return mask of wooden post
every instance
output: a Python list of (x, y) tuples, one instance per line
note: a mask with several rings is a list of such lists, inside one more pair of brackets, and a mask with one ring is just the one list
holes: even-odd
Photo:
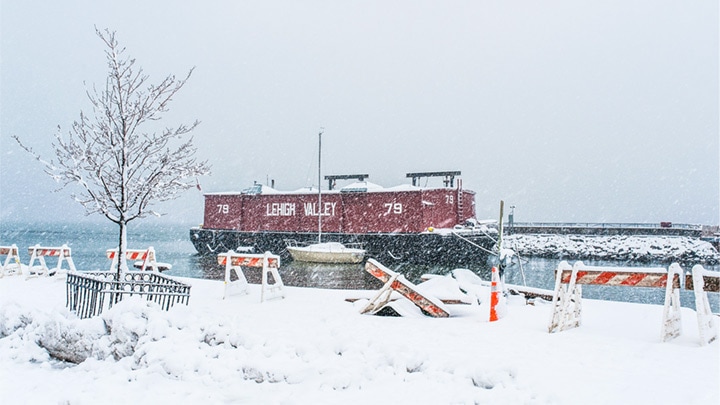
[(502, 199), (500, 202), (500, 215), (498, 227), (498, 241), (497, 245), (498, 255), (498, 267), (499, 273), (501, 280), (504, 275), (504, 266), (502, 262), (502, 246), (503, 228), (504, 206), (504, 202)]

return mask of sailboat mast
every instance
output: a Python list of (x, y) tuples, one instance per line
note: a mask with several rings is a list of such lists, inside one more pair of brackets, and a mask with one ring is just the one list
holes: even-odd
[(318, 205), (317, 209), (318, 215), (318, 243), (321, 243), (321, 225), (322, 227), (321, 203), (322, 199), (321, 194), (321, 151), (323, 128), (321, 128), (318, 137), (319, 142), (318, 151)]

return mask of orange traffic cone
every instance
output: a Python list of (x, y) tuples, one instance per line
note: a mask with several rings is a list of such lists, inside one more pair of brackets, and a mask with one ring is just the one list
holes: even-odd
[(499, 278), (498, 271), (496, 267), (492, 267), (491, 280), (490, 306), (490, 313), (489, 322), (498, 321), (497, 309), (496, 308), (499, 303), (499, 299), (498, 282)]

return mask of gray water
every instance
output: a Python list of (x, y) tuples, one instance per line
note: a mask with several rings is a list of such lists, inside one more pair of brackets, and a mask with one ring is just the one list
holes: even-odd
[[(78, 270), (110, 270), (110, 262), (105, 255), (106, 250), (116, 247), (118, 240), (117, 227), (111, 223), (89, 224), (50, 224), (0, 223), (0, 245), (16, 244), (20, 249), (21, 261), (26, 265), (29, 261), (27, 247), (37, 244), (44, 246), (59, 246), (66, 244), (71, 248), (74, 264)], [(150, 246), (154, 247), (158, 261), (171, 264), (173, 268), (164, 274), (185, 277), (220, 280), (224, 279), (224, 267), (218, 265), (216, 257), (206, 257), (198, 256), (189, 238), (189, 225), (155, 224), (141, 222), (130, 226), (128, 233), (128, 248), (144, 249)], [(281, 263), (280, 274), (286, 286), (315, 287), (338, 289), (378, 289), (382, 284), (363, 269), (363, 265), (328, 265), (289, 262)], [(561, 259), (535, 258), (524, 258), (520, 263), (516, 263), (505, 271), (506, 283), (550, 290), (554, 288), (554, 271)], [(664, 289), (627, 287), (583, 286), (583, 296), (587, 298), (641, 303), (662, 304), (664, 300)], [(419, 282), (422, 274), (447, 274), (452, 268), (437, 266), (407, 266), (387, 265), (392, 269), (402, 273), (412, 282)], [(583, 260), (588, 265), (621, 267), (667, 267), (667, 264), (645, 264), (628, 262)], [(694, 292), (682, 290), (681, 301), (683, 307), (694, 308)], [(245, 269), (244, 272), (250, 283), (260, 283), (261, 269)], [(469, 268), (484, 279), (489, 281), (491, 264)], [(720, 294), (710, 293), (710, 301), (713, 312), (720, 312)], [(57, 259), (47, 258), (48, 266), (54, 266)], [(709, 270), (720, 271), (720, 266), (704, 266)], [(685, 271), (689, 271), (694, 263), (682, 265)]]

